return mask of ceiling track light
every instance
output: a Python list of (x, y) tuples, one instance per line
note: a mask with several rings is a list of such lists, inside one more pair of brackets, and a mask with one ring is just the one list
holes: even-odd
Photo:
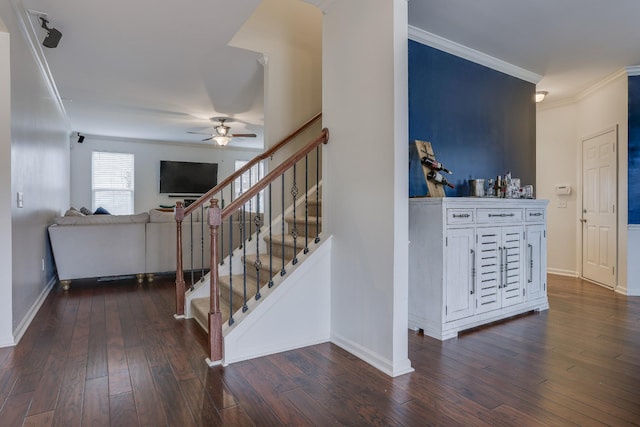
[(47, 24), (50, 22), (44, 17), (39, 17), (42, 22), (41, 27), (47, 31), (47, 35), (43, 41), (43, 46), (50, 48), (55, 48), (57, 47), (62, 36), (62, 33), (58, 30), (54, 28), (49, 28)]

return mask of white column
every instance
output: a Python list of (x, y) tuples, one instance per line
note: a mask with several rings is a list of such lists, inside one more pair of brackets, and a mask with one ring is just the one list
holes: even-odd
[(408, 151), (407, 0), (339, 0), (320, 3), (325, 13), (323, 20), (323, 125), (330, 129), (330, 143), (325, 147), (323, 161), (323, 231), (333, 235), (332, 274), (332, 341), (391, 376), (412, 371), (407, 349), (408, 237)]

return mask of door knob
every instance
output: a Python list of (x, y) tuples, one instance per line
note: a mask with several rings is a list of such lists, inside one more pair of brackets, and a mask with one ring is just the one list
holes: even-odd
[(580, 218), (580, 222), (585, 223), (587, 222), (587, 219), (582, 218), (581, 220)]

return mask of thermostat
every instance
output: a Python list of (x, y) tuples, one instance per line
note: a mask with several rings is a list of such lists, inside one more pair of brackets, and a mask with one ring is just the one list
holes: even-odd
[(555, 188), (555, 193), (558, 195), (570, 195), (572, 190), (570, 185), (557, 185)]

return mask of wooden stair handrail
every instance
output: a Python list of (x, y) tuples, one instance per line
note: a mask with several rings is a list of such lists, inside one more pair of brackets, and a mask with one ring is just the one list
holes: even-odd
[(224, 222), (231, 214), (240, 208), (257, 194), (264, 189), (271, 183), (314, 149), (322, 143), (326, 144), (329, 139), (329, 132), (327, 128), (324, 128), (319, 136), (298, 151), (264, 177), (226, 207), (222, 211), (221, 218)]
[(193, 211), (211, 199), (212, 196), (219, 192), (236, 179), (260, 161), (269, 158), (289, 142), (308, 128), (322, 116), (322, 112), (318, 113), (278, 143), (265, 152), (258, 155), (206, 193), (200, 197), (194, 202), (184, 209), (184, 216), (188, 215)]

